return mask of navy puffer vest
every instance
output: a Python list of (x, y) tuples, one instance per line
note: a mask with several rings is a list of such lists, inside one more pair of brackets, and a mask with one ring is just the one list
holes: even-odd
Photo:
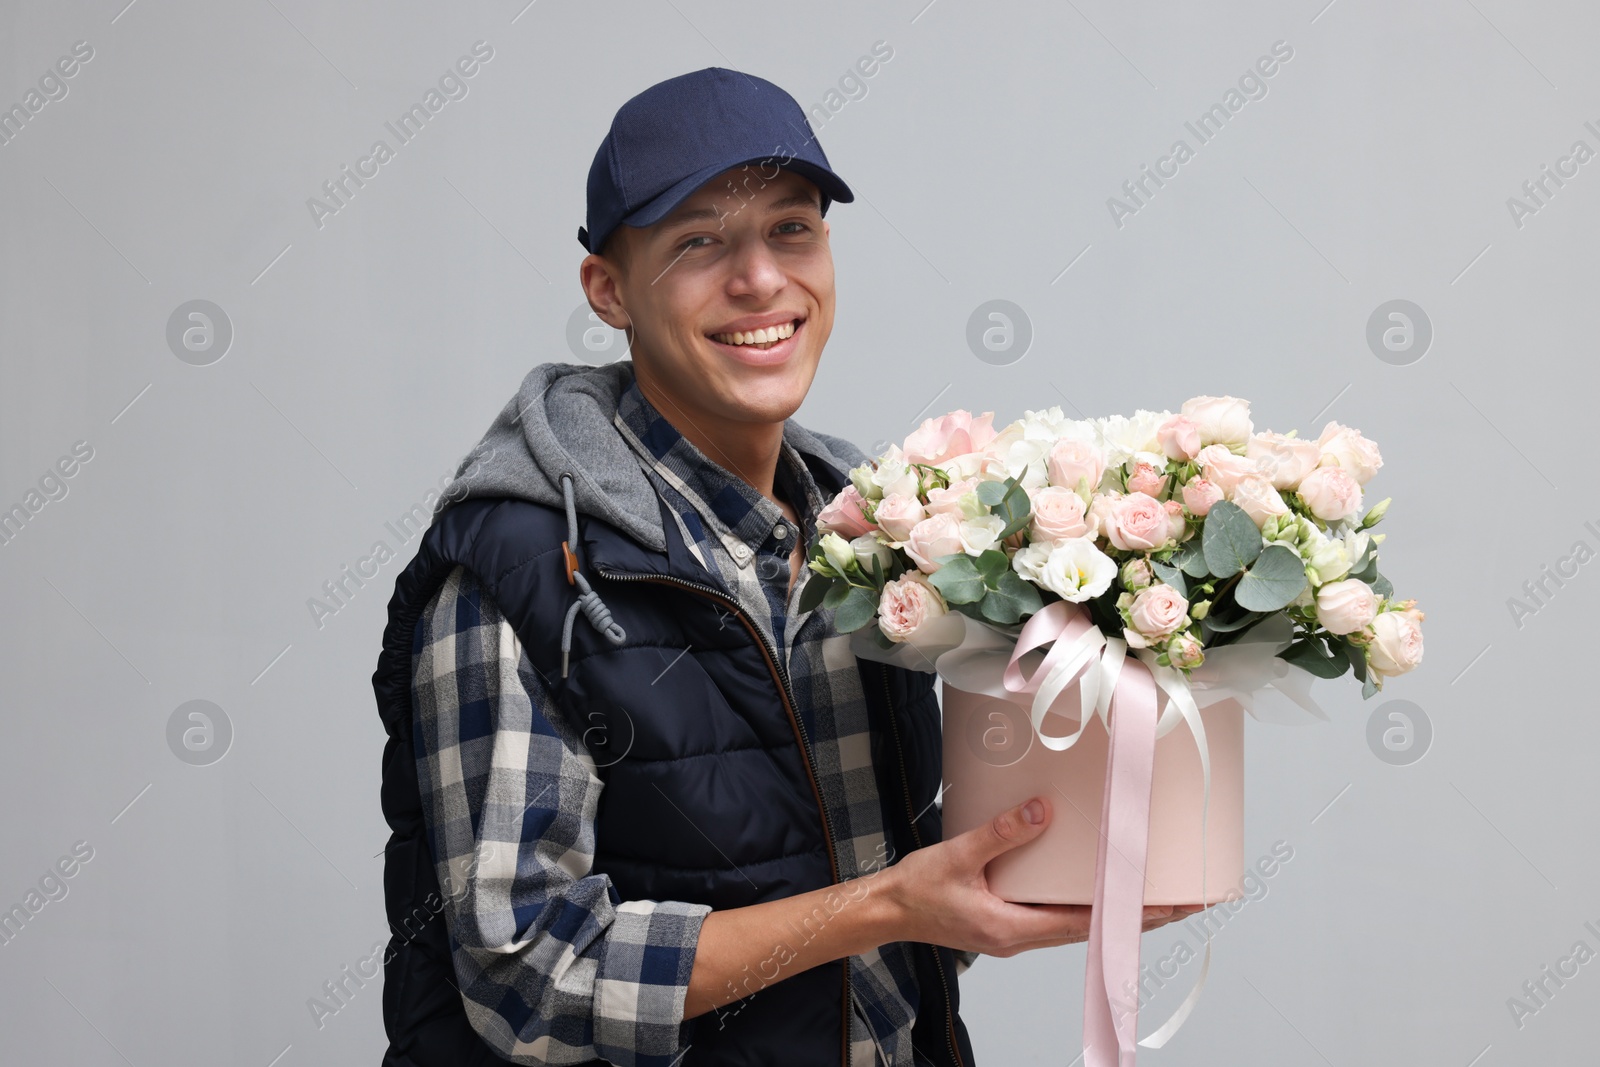
[[(417, 556), (398, 577), (373, 685), (388, 739), (384, 756), (382, 806), (392, 832), (385, 868), (386, 907), (392, 935), (386, 959), (383, 1013), (390, 1044), (383, 1067), (436, 1067), (504, 1063), (473, 1031), (456, 990), (441, 899), (422, 815), (411, 737), (410, 667), (413, 626), (435, 591), (457, 564), (473, 572), (510, 622), (569, 722), (583, 735), (602, 781), (593, 871), (609, 874), (622, 899), (673, 899), (732, 909), (837, 883), (833, 842), (784, 670), (752, 621), (704, 574), (663, 506), (667, 551), (654, 552), (596, 518), (579, 522), (578, 566), (627, 634), (620, 646), (587, 624), (574, 628), (568, 676), (562, 678), (558, 622), (578, 596), (565, 562), (566, 519), (559, 510), (519, 499), (471, 499), (446, 508), (423, 537)], [(793, 975), (693, 1021), (685, 1065), (845, 1065), (851, 980), (846, 959)], [(940, 814), (933, 804), (941, 774), (939, 713), (931, 675), (858, 660), (873, 730), (873, 757), (892, 857), (940, 840)], [(953, 953), (947, 948), (917, 944), (914, 953), (920, 997), (913, 1034), (917, 1063), (970, 1067), (975, 1061), (960, 1017)], [(817, 483), (830, 493), (842, 486), (843, 474), (813, 462)]]

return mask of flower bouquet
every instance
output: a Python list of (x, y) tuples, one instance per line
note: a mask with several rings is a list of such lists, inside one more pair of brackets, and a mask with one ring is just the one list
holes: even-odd
[[(1243, 868), (1242, 719), (1294, 706), (1326, 719), (1309, 692), (1310, 681), (1354, 673), (1367, 698), (1422, 661), (1422, 612), (1378, 571), (1379, 524), (1391, 500), (1367, 505), (1364, 488), (1383, 464), (1378, 447), (1356, 430), (1330, 421), (1315, 441), (1254, 428), (1246, 400), (1199, 395), (1170, 410), (1074, 421), (1052, 406), (995, 429), (992, 414), (959, 410), (925, 421), (899, 445), (860, 467), (819, 516), (801, 608), (828, 608), (857, 655), (939, 674), (943, 682), (945, 833), (960, 833), (1039, 792), (1052, 796), (1059, 811), (1043, 835), (990, 865), (990, 888), (1009, 900), (1093, 904), (1085, 1011), (1086, 1067), (1131, 1061), (1136, 1030), (1140, 915), (1144, 903), (1205, 903), (1236, 899)], [(1164, 1045), (1192, 1008), (1210, 964), (1209, 930), (1200, 980), (1166, 1026), (1139, 1045)], [(1214, 834), (1223, 877), (1207, 881), (1207, 854)]]

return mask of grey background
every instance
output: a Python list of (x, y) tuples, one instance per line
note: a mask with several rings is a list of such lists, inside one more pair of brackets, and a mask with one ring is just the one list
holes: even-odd
[[(80, 440), (95, 454), (0, 553), (4, 746), (0, 755), (0, 907), (10, 908), (79, 840), (95, 855), (0, 954), (0, 1059), (16, 1063), (310, 1065), (376, 1062), (382, 1043), (377, 981), (318, 1029), (306, 1001), (382, 938), (378, 722), (369, 685), (392, 579), (412, 552), (384, 529), (450, 472), (533, 363), (569, 359), (584, 175), (615, 106), (654, 80), (712, 64), (763, 74), (815, 106), (879, 39), (895, 53), (817, 132), (859, 199), (830, 211), (840, 292), (834, 337), (799, 421), (870, 445), (956, 405), (1011, 418), (1051, 402), (1084, 416), (1176, 406), (1197, 392), (1250, 397), (1258, 427), (1315, 434), (1329, 418), (1362, 428), (1385, 452), (1370, 500), (1393, 495), (1383, 570), (1428, 613), (1425, 666), (1366, 703), (1353, 680), (1322, 688), (1333, 722), (1305, 728), (1250, 724), (1246, 855), (1289, 842), (1295, 855), (1217, 938), (1210, 984), (1187, 1026), (1152, 1064), (1569, 1064), (1592, 1058), (1600, 963), (1589, 963), (1519, 1029), (1506, 1002), (1600, 924), (1591, 662), (1597, 577), (1583, 567), (1518, 626), (1507, 602), (1600, 524), (1589, 483), (1599, 161), (1591, 161), (1519, 228), (1505, 202), (1600, 124), (1599, 13), (1579, 3), (992, 3), (755, 5), (714, 0), (641, 0), (624, 4), (109, 0), (0, 4), (0, 106), (16, 102), (80, 39), (95, 55), (0, 153), (0, 507), (15, 504)], [(1082, 945), (978, 962), (963, 981), (964, 1013), (983, 1063), (1067, 1064), (1082, 1025)], [(480, 39), (495, 53), (454, 101), (319, 230), (305, 204)], [(1295, 53), (1222, 131), (1119, 229), (1105, 202), (1156, 158), (1280, 39)], [(965, 341), (969, 314), (993, 298), (1024, 308), (1034, 337), (1026, 355), (1002, 367), (977, 359)], [(168, 316), (197, 298), (223, 308), (235, 336), (219, 362), (192, 366), (167, 346)], [(1395, 767), (1368, 748), (1368, 717), (1391, 699), (1411, 700), (1433, 726), (1426, 758)], [(1422, 307), (1435, 335), (1424, 357), (1396, 366), (1367, 347), (1368, 317), (1396, 298)], [(198, 767), (168, 749), (168, 719), (193, 699), (220, 706), (233, 734), (223, 759)], [(319, 629), (306, 601), (382, 538), (400, 554)], [(1177, 1005), (1198, 963), (1141, 1013), (1146, 1034)], [(1144, 938), (1149, 961), (1182, 936), (1171, 926)]]

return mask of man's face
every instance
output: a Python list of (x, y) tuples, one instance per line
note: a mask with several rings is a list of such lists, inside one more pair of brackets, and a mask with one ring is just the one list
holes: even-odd
[(833, 263), (818, 191), (808, 180), (768, 164), (735, 168), (709, 181), (661, 221), (647, 228), (619, 227), (609, 239), (605, 256), (587, 256), (580, 271), (592, 307), (612, 327), (630, 330), (635, 371), (647, 393), (671, 420), (713, 424), (780, 422), (797, 410), (808, 391), (832, 326), (835, 300)]

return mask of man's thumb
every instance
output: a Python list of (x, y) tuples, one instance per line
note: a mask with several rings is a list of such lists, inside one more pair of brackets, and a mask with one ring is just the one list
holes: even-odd
[(982, 852), (987, 859), (1032, 840), (1043, 830), (1049, 819), (1050, 813), (1048, 802), (1043, 797), (1034, 797), (1024, 803), (1001, 813), (991, 820), (987, 826), (977, 831)]

